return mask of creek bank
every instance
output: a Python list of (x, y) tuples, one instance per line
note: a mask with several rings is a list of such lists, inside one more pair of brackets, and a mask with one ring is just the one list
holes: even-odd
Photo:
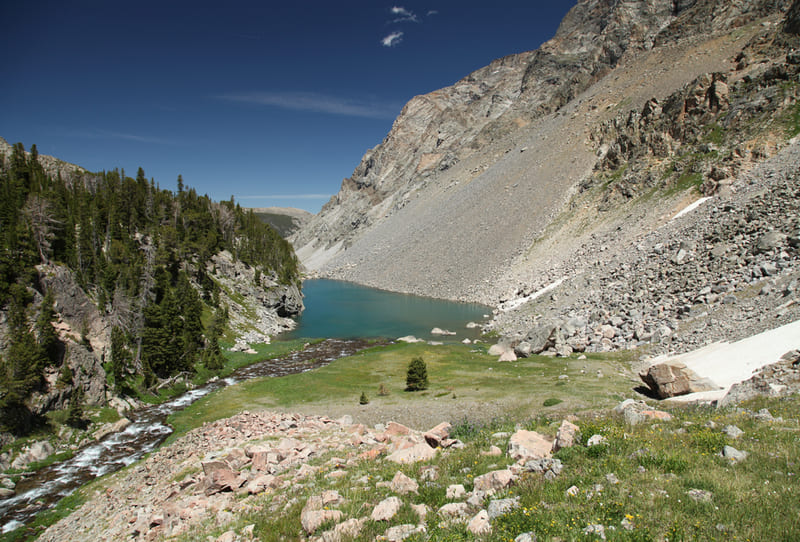
[[(130, 464), (161, 444), (172, 431), (166, 424), (167, 417), (203, 396), (224, 386), (259, 377), (273, 377), (302, 372), (325, 365), (340, 357), (351, 355), (361, 349), (378, 344), (370, 341), (344, 341), (331, 339), (315, 343), (281, 358), (257, 362), (240, 368), (223, 380), (215, 379), (204, 386), (193, 389), (164, 403), (149, 406), (128, 413), (129, 423), (122, 420), (114, 423), (123, 431), (112, 432), (108, 423), (99, 429), (106, 433), (96, 442), (69, 451), (73, 456), (66, 460), (50, 464), (33, 472), (27, 473), (16, 481), (16, 487), (9, 489), (17, 494), (3, 492), (7, 497), (0, 501), (3, 522), (7, 525), (30, 521), (38, 512), (51, 506), (64, 495), (92, 479)], [(54, 458), (51, 454), (56, 449), (48, 442), (40, 442), (28, 447)], [(1, 478), (15, 480), (19, 475)], [(29, 450), (19, 457), (27, 458)]]

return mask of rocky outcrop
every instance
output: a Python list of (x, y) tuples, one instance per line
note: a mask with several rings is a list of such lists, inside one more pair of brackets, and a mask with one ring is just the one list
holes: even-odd
[(228, 306), (230, 318), (229, 325), (240, 336), (242, 343), (254, 343), (269, 342), (270, 336), (293, 328), (297, 324), (289, 317), (296, 316), (304, 309), (301, 291), (297, 285), (285, 285), (278, 282), (277, 277), (261, 275), (256, 280), (256, 269), (234, 258), (228, 251), (224, 251), (211, 258), (207, 266), (207, 271), (214, 276), (221, 287), (221, 300)]
[[(62, 179), (72, 182), (91, 179), (94, 175), (78, 165), (72, 164), (59, 159), (52, 156), (37, 154), (38, 160), (45, 172), (49, 175), (55, 178), (60, 175)], [(11, 156), (13, 152), (13, 146), (0, 136), (0, 155)], [(30, 151), (26, 151), (26, 156), (30, 157)]]

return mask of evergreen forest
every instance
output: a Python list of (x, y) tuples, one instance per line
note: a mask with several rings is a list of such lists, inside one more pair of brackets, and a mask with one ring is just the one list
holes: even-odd
[(256, 269), (256, 276), (266, 276), (283, 285), (299, 285), (298, 263), (290, 244), (269, 226), (231, 200), (216, 202), (186, 186), (179, 175), (175, 192), (161, 188), (140, 167), (134, 179), (118, 169), (99, 173), (47, 174), (40, 163), (35, 145), (26, 153), (22, 143), (15, 144), (9, 157), (0, 153), (0, 311), (5, 320), (0, 335), (0, 429), (22, 434), (31, 423), (26, 403), (32, 393), (42, 389), (44, 368), (59, 368), (67, 386), (71, 378), (53, 323), (57, 316), (52, 293), (41, 286), (41, 274), (56, 266), (66, 267), (111, 325), (110, 354), (104, 360), (110, 386), (118, 392), (145, 391), (159, 381), (183, 373), (191, 374), (200, 367), (218, 371), (222, 363), (219, 340), (225, 330), (226, 308), (219, 301), (219, 287), (208, 271), (210, 258), (226, 249), (234, 258)]

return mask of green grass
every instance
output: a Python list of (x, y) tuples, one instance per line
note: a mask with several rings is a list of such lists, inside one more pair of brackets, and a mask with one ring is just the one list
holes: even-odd
[[(366, 391), (370, 397), (370, 405), (416, 403), (416, 407), (425, 401), (448, 400), (454, 395), (457, 401), (502, 401), (516, 404), (518, 413), (540, 408), (544, 397), (558, 398), (564, 408), (581, 409), (611, 404), (618, 393), (624, 393), (634, 386), (629, 379), (617, 375), (625, 363), (614, 360), (595, 360), (559, 359), (535, 356), (512, 363), (498, 363), (495, 357), (486, 355), (485, 349), (458, 344), (438, 346), (402, 343), (371, 348), (313, 371), (277, 378), (256, 379), (223, 389), (194, 403), (168, 420), (178, 434), (207, 422), (233, 415), (242, 410), (271, 409), (289, 410), (304, 405), (357, 404), (361, 391)], [(413, 357), (422, 357), (426, 364), (430, 386), (426, 392), (404, 392), (407, 367)], [(597, 368), (611, 376), (601, 379), (594, 377)], [(382, 383), (390, 394), (381, 397), (377, 392)], [(570, 374), (568, 381), (558, 381), (558, 375)], [(585, 365), (591, 366), (584, 375), (580, 373)]]
[(787, 132), (788, 138), (792, 138), (799, 134), (800, 134), (800, 103), (796, 103), (793, 107), (791, 107), (787, 116)]

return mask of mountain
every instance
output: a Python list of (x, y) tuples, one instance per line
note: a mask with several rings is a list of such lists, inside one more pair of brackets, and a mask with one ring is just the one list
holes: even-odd
[[(340, 190), (307, 225), (291, 238), (302, 263), (322, 276), (350, 280), (385, 289), (483, 303), (502, 308), (492, 327), (504, 335), (524, 336), (537, 317), (523, 302), (544, 287), (569, 278), (589, 300), (596, 266), (633, 265), (623, 259), (635, 253), (641, 240), (694, 200), (707, 194), (720, 202), (749, 182), (747, 174), (785, 148), (797, 130), (797, 2), (774, 0), (617, 1), (581, 0), (565, 17), (554, 37), (538, 50), (502, 58), (443, 89), (410, 100), (383, 141), (368, 152)], [(774, 218), (791, 231), (791, 214)], [(598, 309), (613, 313), (624, 309), (613, 303)], [(600, 317), (588, 319), (590, 324), (602, 324)], [(777, 160), (792, 160), (786, 152)], [(677, 318), (677, 305), (669, 316)]]
[(269, 207), (265, 208), (253, 208), (252, 210), (257, 217), (280, 233), (283, 237), (287, 237), (299, 230), (310, 220), (313, 214), (302, 209), (279, 207)]

